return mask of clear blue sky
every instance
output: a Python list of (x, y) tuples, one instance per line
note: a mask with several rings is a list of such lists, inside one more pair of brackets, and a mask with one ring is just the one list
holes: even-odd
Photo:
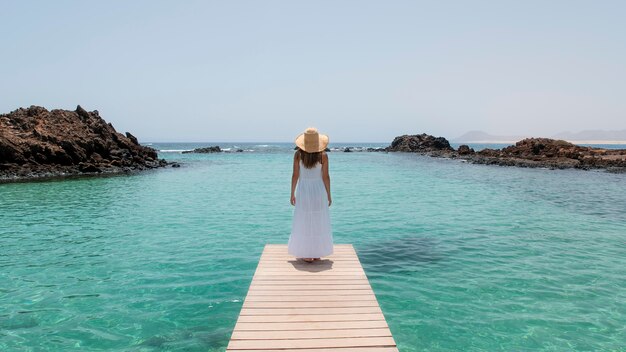
[(131, 131), (142, 141), (289, 141), (310, 124), (329, 134), (332, 141), (389, 142), (395, 135), (423, 132), (453, 138), (469, 130), (482, 130), (495, 134), (550, 136), (556, 132), (590, 129), (626, 129), (626, 1), (186, 1), (56, 1), (0, 0), (0, 113), (31, 105), (72, 109), (78, 104), (89, 110), (97, 110), (120, 131)]

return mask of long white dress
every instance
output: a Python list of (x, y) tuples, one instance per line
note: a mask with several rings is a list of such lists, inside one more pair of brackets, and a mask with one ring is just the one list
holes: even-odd
[(292, 230), (288, 244), (288, 253), (298, 258), (318, 258), (329, 255), (333, 253), (333, 242), (327, 193), (322, 178), (322, 165), (319, 163), (311, 169), (306, 169), (300, 160), (300, 170), (295, 195), (296, 199), (292, 225)]

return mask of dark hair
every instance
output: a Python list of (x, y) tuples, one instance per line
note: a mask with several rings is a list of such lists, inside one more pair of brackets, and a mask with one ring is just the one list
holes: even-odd
[(301, 149), (298, 150), (299, 156), (299, 157), (305, 167), (305, 168), (309, 169), (314, 167), (317, 163), (321, 163), (322, 159), (322, 157), (321, 152), (316, 152), (310, 153), (305, 151)]

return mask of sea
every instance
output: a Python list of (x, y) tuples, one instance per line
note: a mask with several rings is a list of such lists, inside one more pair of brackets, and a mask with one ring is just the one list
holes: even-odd
[[(388, 143), (335, 143), (329, 154), (333, 201), (331, 216), (335, 243), (353, 243), (400, 351), (626, 351), (626, 175), (595, 171), (534, 169), (480, 165), (407, 153), (362, 152), (364, 148), (385, 147)], [(163, 158), (180, 164), (180, 168), (165, 168), (128, 175), (0, 184), (0, 351), (224, 351), (265, 243), (287, 243), (293, 210), (289, 202), (293, 143), (149, 143)], [(225, 153), (183, 154), (184, 150), (220, 144)], [(504, 145), (471, 145), (477, 149)]]

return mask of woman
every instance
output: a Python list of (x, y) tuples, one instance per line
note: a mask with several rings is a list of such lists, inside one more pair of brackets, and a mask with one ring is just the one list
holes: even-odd
[(298, 148), (294, 155), (291, 188), (291, 204), (295, 206), (291, 233), (288, 245), (288, 252), (297, 258), (301, 258), (307, 262), (311, 262), (333, 253), (333, 243), (330, 219), (329, 208), (332, 203), (328, 162), (328, 156), (324, 151), (328, 143), (328, 136), (319, 134), (316, 128), (308, 128), (305, 132), (298, 136), (295, 142)]

